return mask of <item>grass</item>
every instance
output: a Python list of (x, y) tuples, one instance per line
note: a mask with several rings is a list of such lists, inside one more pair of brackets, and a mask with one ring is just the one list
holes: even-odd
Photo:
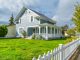
[(0, 60), (31, 60), (34, 56), (37, 57), (39, 56), (37, 55), (43, 54), (45, 52), (46, 54), (46, 52), (51, 50), (52, 49), (53, 49), (59, 45), (57, 44), (63, 44), (66, 39), (62, 39), (52, 40), (45, 41), (47, 40), (34, 40), (20, 39), (0, 39)]

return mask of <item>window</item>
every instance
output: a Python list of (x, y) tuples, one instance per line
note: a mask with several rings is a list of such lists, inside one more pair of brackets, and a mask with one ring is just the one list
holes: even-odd
[(20, 18), (20, 22), (21, 24), (21, 20)]
[(57, 29), (55, 29), (55, 33), (57, 34)]
[(25, 30), (23, 28), (19, 28), (19, 33), (21, 33)]
[(45, 27), (41, 27), (41, 33), (46, 33), (46, 28)]
[(50, 35), (50, 32), (51, 28), (49, 26), (48, 28), (48, 32)]
[(36, 33), (39, 33), (39, 29), (37, 27), (36, 29)]
[(31, 22), (33, 22), (33, 16), (31, 16)]
[(54, 35), (54, 28), (52, 28), (52, 32)]

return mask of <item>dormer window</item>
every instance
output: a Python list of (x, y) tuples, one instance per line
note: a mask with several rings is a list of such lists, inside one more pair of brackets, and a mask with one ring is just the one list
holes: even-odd
[(33, 16), (31, 16), (31, 22), (33, 22)]

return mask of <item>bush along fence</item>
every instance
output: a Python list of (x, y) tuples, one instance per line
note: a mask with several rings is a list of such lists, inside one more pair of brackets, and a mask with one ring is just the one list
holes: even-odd
[(61, 44), (59, 44), (59, 46), (53, 50), (47, 52), (49, 53), (45, 54), (45, 53), (42, 55), (38, 55), (40, 56), (36, 59), (34, 56), (32, 60), (69, 60), (70, 58), (74, 53), (78, 47), (79, 45), (79, 39), (78, 39), (76, 40), (75, 40), (65, 45)]

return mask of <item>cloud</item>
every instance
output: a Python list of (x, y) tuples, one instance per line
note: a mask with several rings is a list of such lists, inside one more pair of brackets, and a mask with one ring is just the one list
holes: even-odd
[[(15, 17), (19, 12), (20, 10), (23, 6), (23, 4), (29, 5), (33, 5), (36, 0), (32, 1), (34, 0), (15, 0), (17, 1), (13, 0), (0, 0), (0, 18), (1, 16), (0, 20), (3, 20), (8, 21), (8, 19), (11, 15), (13, 13)], [(7, 18), (7, 19), (6, 20), (6, 18)]]
[(54, 15), (56, 13), (52, 11), (55, 11), (59, 2), (58, 0), (37, 0), (35, 4), (33, 5), (35, 6), (29, 6), (33, 9), (39, 11), (39, 12), (44, 14), (49, 17), (53, 17), (51, 16)]
[(13, 0), (0, 0), (0, 20), (8, 21), (10, 16), (11, 16), (11, 15), (13, 11), (14, 17), (18, 14), (20, 10), (23, 6), (24, 4), (26, 7), (30, 7), (32, 9), (44, 14), (49, 17), (53, 17), (53, 19), (57, 21), (59, 25), (62, 24), (60, 25), (67, 24), (70, 22), (72, 21), (70, 21), (73, 13), (74, 5), (76, 1), (80, 2), (80, 0), (15, 0), (17, 1)]
[[(16, 16), (19, 12), (21, 8), (23, 7), (24, 4), (26, 7), (29, 7), (32, 8), (32, 9), (40, 12), (46, 15), (45, 15), (50, 17), (56, 13), (52, 11), (55, 11), (59, 2), (58, 0), (17, 0), (15, 1), (15, 0), (0, 0), (0, 15), (2, 17), (0, 20), (9, 20), (5, 18), (5, 17), (9, 18), (11, 15), (13, 11), (14, 16)], [(4, 18), (3, 17), (4, 17)], [(3, 18), (3, 19), (2, 19)]]
[(58, 6), (57, 11), (56, 9), (56, 13), (53, 17), (53, 19), (57, 21), (58, 23), (58, 25), (71, 24), (71, 19), (73, 15), (74, 8), (74, 4), (75, 5), (77, 1), (80, 1), (78, 0), (60, 0)]

